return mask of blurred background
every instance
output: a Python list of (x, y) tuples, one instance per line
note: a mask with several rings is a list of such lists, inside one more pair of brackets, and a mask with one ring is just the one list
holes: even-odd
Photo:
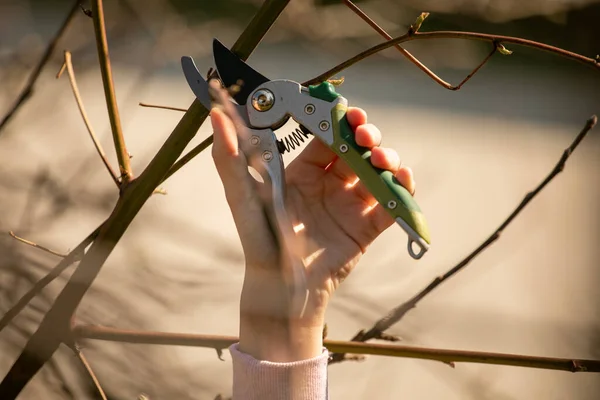
[[(392, 48), (343, 71), (345, 82), (338, 90), (353, 104), (367, 109), (370, 120), (384, 132), (384, 145), (397, 149), (404, 162), (415, 170), (419, 202), (431, 225), (433, 243), (430, 252), (417, 263), (405, 251), (406, 235), (394, 226), (378, 240), (337, 294), (327, 317), (330, 339), (348, 339), (456, 264), (487, 237), (552, 168), (589, 117), (600, 112), (600, 73), (592, 68), (539, 51), (508, 45), (512, 56), (497, 55), (457, 93), (436, 84)], [(559, 357), (600, 359), (599, 235), (600, 231), (600, 140), (593, 130), (573, 155), (566, 168), (506, 230), (500, 240), (462, 272), (433, 293), (389, 331), (412, 345)], [(66, 76), (56, 80), (65, 49), (71, 51), (78, 83), (89, 117), (111, 160), (116, 165), (97, 60), (92, 20), (80, 12), (70, 24), (35, 86), (32, 96), (0, 132), (0, 314), (9, 309), (59, 259), (11, 239), (8, 231), (62, 252), (73, 248), (108, 216), (118, 197), (114, 186), (95, 152), (79, 114)], [(122, 328), (237, 335), (237, 312), (244, 257), (208, 150), (163, 184), (169, 195), (150, 198), (108, 261), (77, 313), (77, 321)], [(180, 70), (179, 57), (191, 54), (202, 72), (212, 66), (211, 43), (213, 36), (231, 46), (262, 2), (258, 0), (197, 1), (185, 0), (119, 0), (104, 3), (117, 98), (134, 171), (138, 176), (180, 119), (181, 112), (139, 107), (140, 102), (187, 108), (194, 98)], [(457, 363), (455, 370), (439, 362), (370, 356), (364, 363), (349, 362), (329, 367), (331, 399), (600, 399), (600, 375)], [(600, 2), (583, 0), (509, 1), (504, 0), (420, 1), (369, 0), (356, 3), (394, 37), (403, 34), (422, 10), (432, 12), (420, 30), (462, 30), (518, 36), (551, 44), (592, 58), (600, 52)], [(110, 399), (134, 399), (144, 392), (151, 399), (210, 399), (231, 394), (231, 366), (228, 352), (220, 362), (213, 350), (86, 341), (82, 347)], [(306, 81), (383, 39), (338, 0), (293, 0), (248, 62), (268, 77)], [(8, 110), (71, 7), (72, 1), (1, 0), (0, 5), (0, 117)], [(95, 399), (95, 392), (70, 351), (62, 348), (22, 393), (22, 399)], [(456, 85), (490, 50), (489, 44), (457, 40), (407, 42), (405, 47), (443, 78)], [(0, 334), (0, 376), (4, 376), (70, 273), (55, 281)], [(208, 122), (201, 128), (191, 147), (211, 133)]]

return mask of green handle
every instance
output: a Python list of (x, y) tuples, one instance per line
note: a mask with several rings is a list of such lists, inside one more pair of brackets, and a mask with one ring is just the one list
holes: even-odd
[[(334, 135), (332, 150), (350, 166), (356, 173), (358, 177), (376, 199), (401, 226), (409, 234), (409, 241), (408, 250), (413, 258), (420, 258), (428, 248), (430, 241), (429, 231), (425, 218), (413, 197), (397, 180), (392, 172), (374, 167), (370, 162), (371, 151), (367, 148), (359, 146), (355, 141), (354, 134), (346, 118), (347, 107), (339, 102), (331, 111), (332, 123), (332, 128)], [(413, 241), (417, 243), (422, 251), (418, 253), (414, 253), (412, 246)]]

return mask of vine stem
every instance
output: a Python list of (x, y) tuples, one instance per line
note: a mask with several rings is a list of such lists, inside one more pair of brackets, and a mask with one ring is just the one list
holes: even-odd
[(130, 160), (122, 130), (118, 107), (115, 92), (113, 80), (106, 33), (103, 5), (102, 0), (92, 0), (92, 16), (94, 24), (96, 42), (105, 95), (113, 139), (118, 161), (122, 185), (127, 185), (133, 177)]
[(403, 43), (416, 40), (445, 39), (464, 39), (481, 41), (485, 41), (499, 45), (502, 43), (510, 43), (526, 47), (534, 48), (577, 61), (586, 65), (591, 66), (600, 72), (600, 60), (591, 58), (553, 46), (526, 39), (508, 36), (478, 33), (470, 32), (450, 31), (414, 32), (410, 29), (408, 32), (400, 36), (370, 48), (343, 62), (314, 78), (302, 83), (303, 86), (317, 84), (326, 80), (338, 73), (358, 62), (390, 47)]
[[(398, 306), (392, 310), (385, 316), (377, 321), (368, 331), (361, 330), (350, 340), (360, 342), (364, 342), (371, 339), (383, 339), (382, 334), (393, 325), (399, 322), (408, 312), (416, 307), (419, 302), (439, 286), (451, 278), (469, 265), (472, 260), (496, 241), (498, 240), (505, 229), (536, 196), (564, 169), (567, 161), (573, 152), (588, 133), (597, 124), (597, 117), (594, 115), (586, 121), (584, 126), (570, 145), (563, 152), (560, 158), (554, 167), (542, 182), (534, 189), (525, 195), (521, 202), (490, 236), (481, 244), (461, 261), (456, 265), (445, 273), (437, 277), (427, 286), (407, 301)], [(340, 362), (345, 360), (345, 353), (337, 353), (332, 356), (330, 363)]]
[(29, 77), (28, 81), (16, 100), (13, 105), (5, 115), (0, 123), (0, 133), (9, 121), (32, 94), (34, 86), (38, 79), (44, 67), (50, 59), (60, 39), (78, 12), (80, 0), (75, 0), (64, 21), (47, 46), (42, 56)]
[[(404, 345), (378, 344), (343, 341), (325, 340), (323, 345), (331, 351), (364, 355), (374, 355), (422, 359), (440, 361), (453, 366), (456, 362), (489, 364), (568, 371), (573, 372), (600, 372), (600, 361), (596, 360), (542, 357), (524, 355), (457, 350), (416, 347)], [(89, 325), (80, 325), (73, 328), (73, 333), (75, 340), (90, 339), (138, 344), (169, 345), (214, 348), (219, 355), (222, 350), (239, 341), (238, 337), (228, 336), (156, 332), (136, 331)]]
[[(479, 71), (479, 70), (495, 53), (498, 47), (494, 44), (492, 51), (485, 57), (481, 63), (472, 70), (458, 85), (454, 86), (444, 80), (432, 71), (425, 65), (407, 50), (397, 44), (393, 46), (410, 61), (432, 79), (443, 87), (454, 92), (458, 90)], [(348, 8), (349, 8), (368, 24), (383, 37), (388, 40), (394, 39), (381, 27), (357, 6), (351, 0), (342, 0)]]

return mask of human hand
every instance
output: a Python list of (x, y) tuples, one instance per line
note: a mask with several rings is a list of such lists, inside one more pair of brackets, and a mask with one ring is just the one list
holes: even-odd
[[(279, 248), (272, 235), (262, 209), (260, 186), (248, 172), (248, 163), (243, 153), (238, 150), (237, 134), (233, 123), (221, 109), (213, 108), (211, 116), (214, 132), (213, 158), (224, 187), (226, 196), (243, 247), (246, 263), (245, 277), (241, 298), (240, 321), (240, 350), (260, 359), (284, 362), (311, 358), (321, 353), (325, 311), (332, 294), (342, 281), (347, 277), (370, 244), (395, 221), (357, 179), (356, 174), (325, 145), (317, 139), (311, 141), (286, 170), (287, 193), (286, 202), (287, 212), (298, 230), (297, 235), (305, 245), (303, 254), (309, 294), (306, 310), (302, 318), (298, 318), (290, 313), (287, 289), (281, 274)], [(348, 121), (354, 132), (358, 144), (372, 149), (371, 161), (374, 166), (392, 171), (400, 182), (410, 193), (414, 193), (415, 183), (410, 168), (401, 166), (400, 158), (394, 150), (380, 147), (381, 133), (373, 124), (367, 124), (367, 115), (361, 108), (349, 108), (347, 114)]]

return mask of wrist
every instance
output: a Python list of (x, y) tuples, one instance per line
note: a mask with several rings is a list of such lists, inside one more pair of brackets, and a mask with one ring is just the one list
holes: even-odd
[(239, 350), (259, 360), (264, 360), (274, 362), (290, 362), (310, 359), (316, 357), (322, 353), (323, 343), (323, 323), (316, 321), (307, 324), (305, 320), (286, 318), (274, 318), (254, 315), (242, 314), (240, 320), (240, 337)]
[(242, 292), (240, 306), (240, 351), (250, 355), (257, 359), (275, 362), (288, 362), (304, 360), (316, 357), (322, 353), (323, 341), (324, 313), (325, 307), (322, 301), (315, 302), (317, 295), (311, 292), (305, 312), (301, 318), (292, 314), (288, 295), (284, 286), (279, 283), (271, 282), (267, 279), (252, 279), (247, 273)]

